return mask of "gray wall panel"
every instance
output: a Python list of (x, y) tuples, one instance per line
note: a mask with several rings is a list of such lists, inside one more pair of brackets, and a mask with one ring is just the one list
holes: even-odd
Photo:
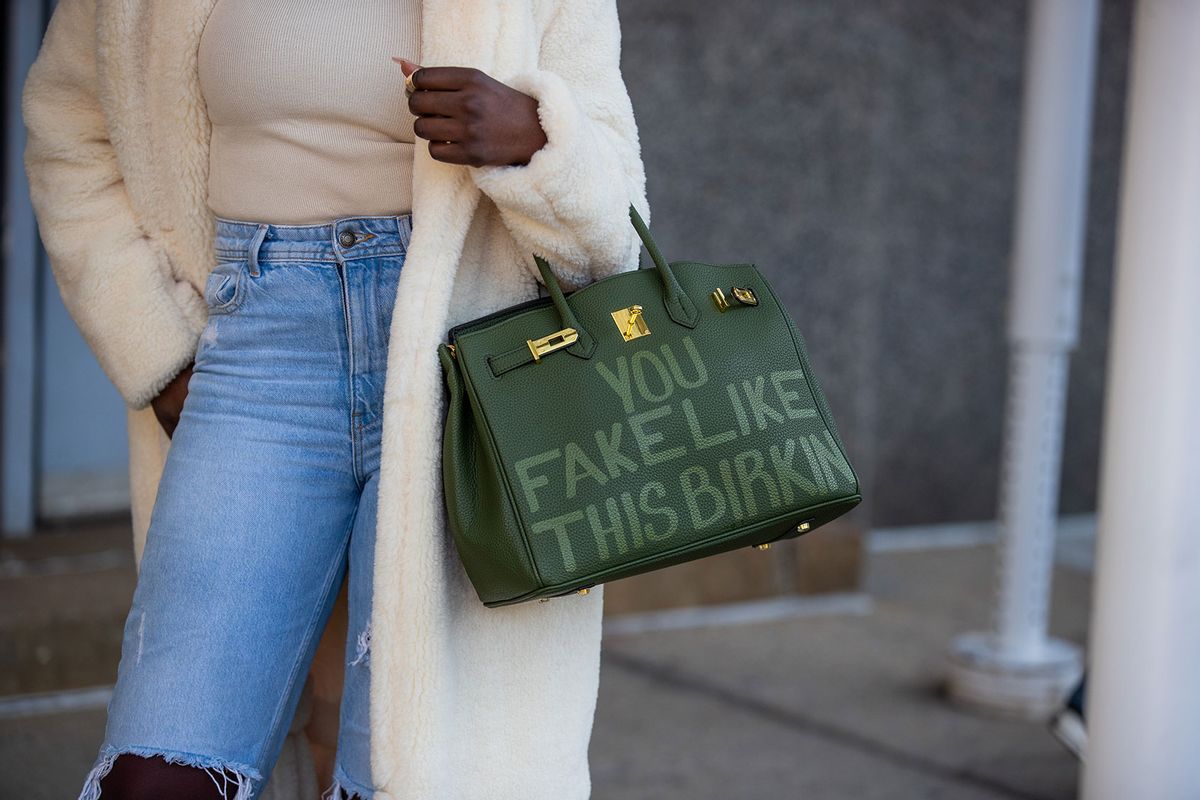
[[(865, 483), (867, 517), (878, 525), (994, 517), (1007, 363), (1004, 335), (1026, 16), (1026, 3), (857, 0), (624, 2), (620, 5), (624, 43), (623, 70), (639, 120), (655, 234), (670, 259), (756, 260), (774, 282), (808, 340), (814, 363)], [(1083, 339), (1073, 361), (1063, 486), (1063, 511), (1089, 511), (1094, 500), (1130, 3), (1111, 1), (1104, 4), (1093, 161)]]

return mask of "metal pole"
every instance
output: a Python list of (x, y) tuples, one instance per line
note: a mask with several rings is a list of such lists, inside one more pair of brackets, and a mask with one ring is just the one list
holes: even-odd
[(1100, 516), (1087, 700), (1088, 749), (1081, 794), (1089, 800), (1140, 798), (1179, 800), (1200, 796), (1200, 606), (1200, 375), (1200, 92), (1200, 4), (1192, 0), (1141, 0), (1135, 16), (1116, 266), (1115, 299), (1109, 360), (1100, 485)]
[(949, 655), (949, 688), (952, 699), (985, 710), (1033, 718), (1046, 716), (1058, 705), (1080, 670), (1079, 648), (1047, 637), (1069, 353), (1077, 340), (1098, 9), (1096, 0), (1040, 0), (1031, 5), (1025, 72), (1008, 333), (1011, 350), (1005, 438), (1000, 491), (1000, 546), (994, 631), (964, 634), (953, 641)]

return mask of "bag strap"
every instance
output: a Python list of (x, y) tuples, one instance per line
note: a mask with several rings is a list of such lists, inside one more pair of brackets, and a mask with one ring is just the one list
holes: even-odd
[(574, 328), (578, 336), (576, 341), (564, 349), (568, 352), (584, 358), (590, 358), (595, 347), (595, 341), (579, 321), (570, 305), (567, 301), (560, 285), (549, 263), (543, 258), (535, 254), (534, 258), (542, 277), (544, 283), (553, 302), (559, 313), (563, 328)]
[[(629, 207), (629, 215), (633, 225), (653, 261), (663, 287), (664, 305), (670, 317), (677, 323), (693, 329), (698, 322), (699, 314), (691, 299), (686, 295), (650, 233), (648, 227), (632, 203)], [(584, 358), (589, 358), (595, 347), (595, 341), (582, 326), (566, 298), (550, 264), (543, 258), (535, 254), (534, 258), (548, 292), (559, 313), (564, 328), (574, 328), (578, 334), (578, 339), (564, 350)]]
[(634, 227), (650, 255), (659, 274), (664, 290), (664, 300), (668, 313), (674, 321), (689, 328), (694, 328), (698, 320), (698, 312), (691, 300), (683, 291), (673, 273), (669, 264), (665, 259), (651, 235), (648, 227), (632, 203), (629, 207), (629, 214)]

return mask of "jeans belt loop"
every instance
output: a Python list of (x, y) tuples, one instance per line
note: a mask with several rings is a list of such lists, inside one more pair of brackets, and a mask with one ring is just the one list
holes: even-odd
[(249, 245), (248, 250), (249, 274), (256, 278), (260, 275), (259, 264), (259, 250), (265, 238), (269, 227), (269, 223), (259, 223), (256, 231)]

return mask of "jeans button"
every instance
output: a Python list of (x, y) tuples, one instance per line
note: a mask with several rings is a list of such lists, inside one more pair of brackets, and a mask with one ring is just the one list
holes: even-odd
[(339, 234), (339, 243), (344, 247), (348, 248), (353, 246), (357, 240), (356, 234), (348, 229)]

